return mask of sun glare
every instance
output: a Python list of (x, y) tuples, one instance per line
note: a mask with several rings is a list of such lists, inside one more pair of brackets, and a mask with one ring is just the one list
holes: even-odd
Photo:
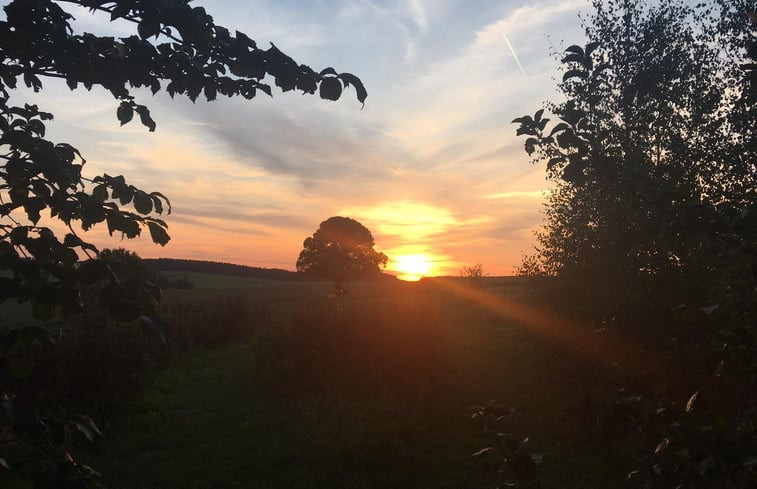
[(401, 255), (395, 258), (392, 268), (398, 272), (397, 277), (402, 280), (409, 281), (417, 281), (430, 273), (433, 267), (431, 260), (426, 255), (420, 254), (415, 254), (411, 255)]

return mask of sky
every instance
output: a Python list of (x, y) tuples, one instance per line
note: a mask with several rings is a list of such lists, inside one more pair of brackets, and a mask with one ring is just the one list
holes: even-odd
[[(578, 14), (591, 12), (587, 0), (538, 1), (368, 0), (262, 1), (203, 0), (193, 2), (206, 8), (218, 24), (245, 32), (263, 48), (271, 42), (294, 59), (319, 71), (328, 66), (360, 76), (369, 94), (363, 109), (350, 88), (337, 103), (293, 92), (259, 96), (252, 100), (222, 99), (209, 103), (136, 91), (136, 101), (149, 107), (158, 127), (153, 134), (135, 121), (121, 128), (116, 118), (117, 102), (101, 89), (71, 91), (56, 80), (44, 80), (44, 90), (37, 94), (22, 89), (12, 95), (11, 103), (33, 102), (56, 116), (48, 126), (48, 138), (76, 146), (87, 160), (85, 175), (123, 174), (128, 182), (147, 191), (160, 191), (170, 198), (174, 212), (166, 218), (172, 239), (164, 248), (151, 243), (146, 231), (143, 238), (122, 241), (100, 229), (85, 235), (101, 247), (125, 247), (145, 257), (168, 257), (220, 261), (293, 270), (303, 242), (328, 217), (340, 215), (358, 220), (373, 233), (376, 249), (390, 256), (387, 270), (394, 273), (421, 254), (427, 261), (423, 274), (456, 276), (464, 266), (480, 264), (487, 275), (509, 275), (533, 249), (534, 233), (543, 221), (542, 201), (549, 188), (543, 165), (532, 165), (511, 119), (537, 111), (545, 101), (558, 99), (556, 88), (559, 64), (552, 52), (585, 41)], [(76, 18), (75, 29), (118, 36), (131, 34), (131, 24), (109, 23), (108, 18), (63, 4)]]

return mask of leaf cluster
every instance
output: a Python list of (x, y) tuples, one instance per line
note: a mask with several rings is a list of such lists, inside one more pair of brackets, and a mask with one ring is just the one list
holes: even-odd
[(565, 100), (545, 107), (558, 119), (546, 124), (542, 111), (516, 119), (528, 154), (544, 167), (554, 186), (546, 203), (546, 225), (538, 234), (537, 256), (525, 262), (525, 272), (559, 276), (558, 282), (580, 291), (574, 310), (590, 310), (589, 322), (619, 329), (635, 339), (651, 332), (645, 342), (666, 345), (672, 338), (706, 368), (720, 362), (717, 375), (743, 383), (753, 392), (720, 403), (713, 413), (696, 414), (694, 395), (684, 410), (670, 405), (646, 417), (660, 423), (659, 444), (629, 477), (639, 487), (754, 487), (754, 389), (757, 371), (755, 340), (757, 333), (757, 166), (755, 158), (755, 47), (757, 43), (756, 5), (753, 0), (718, 0), (696, 4), (679, 0), (665, 0), (651, 5), (640, 0), (596, 0), (586, 28), (588, 45), (567, 47), (562, 62), (564, 73), (559, 89)]
[(472, 454), (473, 459), (495, 459), (503, 478), (502, 483), (508, 487), (525, 488), (538, 487), (537, 468), (542, 462), (543, 458), (541, 454), (531, 452), (528, 447), (529, 438), (519, 439), (514, 435), (504, 431), (506, 422), (511, 420), (516, 412), (516, 408), (491, 401), (485, 405), (470, 407), (471, 418), (479, 424), (480, 434), (491, 444)]
[[(345, 87), (353, 86), (359, 101), (364, 104), (367, 94), (361, 80), (350, 73), (338, 73), (331, 67), (318, 72), (296, 62), (272, 44), (269, 49), (260, 49), (255, 42), (242, 32), (232, 32), (216, 24), (203, 7), (192, 7), (187, 0), (131, 0), (101, 1), (95, 0), (41, 1), (15, 0), (5, 7), (6, 20), (0, 24), (0, 45), (5, 61), (0, 69), (0, 75), (6, 87), (14, 89), (20, 77), (25, 85), (37, 91), (42, 89), (42, 77), (63, 78), (72, 90), (81, 85), (87, 89), (99, 84), (120, 101), (116, 116), (122, 124), (128, 123), (136, 112), (143, 124), (152, 131), (156, 127), (146, 106), (136, 103), (129, 89), (146, 87), (154, 94), (163, 89), (171, 95), (184, 95), (194, 101), (202, 94), (209, 102), (219, 96), (253, 98), (260, 91), (270, 96), (272, 92), (267, 76), (283, 91), (297, 90), (309, 94), (319, 93), (321, 98), (337, 101)], [(74, 18), (60, 6), (67, 2), (109, 15), (111, 21), (122, 20), (136, 24), (137, 35), (121, 38), (75, 33), (69, 23)]]
[[(45, 319), (59, 313), (67, 314), (81, 312), (86, 305), (80, 293), (80, 288), (106, 278), (110, 282), (100, 293), (100, 302), (120, 319), (151, 317), (159, 295), (149, 283), (121, 280), (115, 270), (97, 259), (97, 247), (81, 238), (76, 228), (86, 231), (103, 223), (110, 234), (133, 239), (146, 230), (153, 242), (164, 246), (170, 239), (165, 221), (157, 217), (172, 211), (169, 200), (159, 192), (149, 192), (130, 185), (122, 175), (104, 175), (87, 178), (83, 172), (85, 160), (73, 145), (47, 140), (45, 124), (54, 117), (33, 105), (12, 105), (11, 94), (23, 85), (35, 91), (44, 90), (43, 79), (62, 78), (70, 89), (102, 87), (117, 101), (116, 117), (123, 126), (137, 117), (151, 132), (157, 127), (147, 106), (138, 103), (132, 91), (141, 88), (186, 96), (193, 101), (203, 95), (209, 102), (219, 96), (253, 98), (259, 91), (272, 96), (272, 83), (284, 91), (296, 90), (330, 100), (338, 100), (346, 87), (353, 87), (361, 104), (368, 97), (361, 81), (353, 75), (327, 68), (318, 72), (293, 60), (273, 45), (263, 50), (245, 34), (216, 24), (203, 7), (194, 7), (186, 0), (127, 0), (107, 1), (85, 0), (14, 0), (4, 7), (5, 17), (0, 23), (0, 268), (0, 300), (30, 301), (36, 316)], [(136, 34), (121, 38), (76, 32), (72, 26), (73, 16), (64, 8), (68, 3), (134, 26)], [(62, 238), (56, 235), (57, 222), (68, 230)]]
[[(700, 307), (715, 303), (716, 290), (738, 281), (740, 293), (749, 295), (756, 277), (754, 240), (757, 173), (754, 157), (754, 117), (751, 67), (742, 65), (755, 41), (755, 28), (746, 14), (754, 7), (749, 1), (704, 3), (696, 6), (676, 0), (649, 6), (640, 1), (594, 2), (595, 13), (587, 27), (588, 45), (567, 47), (562, 62), (565, 71), (559, 87), (566, 101), (546, 106), (558, 118), (554, 123), (544, 116), (544, 110), (515, 119), (527, 153), (544, 166), (554, 186), (546, 206), (547, 224), (538, 235), (541, 269), (553, 274), (582, 277), (587, 285), (593, 281), (600, 299), (617, 303), (620, 296), (632, 300), (651, 295), (658, 301)], [(731, 266), (736, 260), (746, 265), (737, 270)]]
[(752, 488), (757, 477), (757, 459), (754, 455), (757, 445), (755, 436), (754, 407), (742, 413), (738, 422), (731, 426), (726, 425), (711, 413), (704, 412), (696, 406), (699, 393), (695, 392), (683, 407), (673, 404), (658, 408), (652, 416), (665, 425), (665, 432), (653, 450), (640, 460), (638, 467), (628, 474), (629, 481), (636, 487), (676, 487), (707, 488), (711, 487), (741, 489)]

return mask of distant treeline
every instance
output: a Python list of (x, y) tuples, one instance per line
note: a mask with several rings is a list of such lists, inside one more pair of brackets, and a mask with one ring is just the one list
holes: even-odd
[(156, 259), (144, 259), (145, 264), (152, 270), (156, 272), (170, 272), (181, 271), (228, 275), (275, 280), (313, 280), (298, 273), (281, 269), (271, 269), (247, 266), (229, 263), (181, 259), (163, 258)]
[[(254, 267), (222, 262), (166, 258), (144, 258), (144, 262), (153, 272), (176, 272), (180, 271), (189, 272), (217, 274), (274, 280), (299, 281), (314, 281), (321, 280), (315, 277), (291, 271), (281, 269)], [(397, 279), (394, 275), (383, 273), (374, 278), (381, 279)]]

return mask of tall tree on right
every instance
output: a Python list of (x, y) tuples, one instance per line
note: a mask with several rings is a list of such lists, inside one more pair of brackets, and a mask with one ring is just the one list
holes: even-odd
[[(714, 0), (694, 6), (683, 0), (664, 0), (649, 6), (641, 0), (594, 0), (594, 12), (585, 23), (588, 44), (568, 47), (562, 60), (565, 70), (559, 88), (565, 101), (548, 104), (532, 116), (517, 117), (518, 135), (526, 135), (525, 150), (537, 163), (544, 164), (554, 188), (546, 204), (546, 224), (539, 234), (535, 262), (542, 272), (577, 280), (608, 312), (622, 303), (684, 304), (699, 308), (714, 304), (748, 311), (753, 320), (757, 271), (757, 160), (755, 156), (755, 79), (748, 57), (755, 57), (755, 31), (749, 15), (757, 9), (754, 0)], [(552, 122), (544, 116), (545, 108), (558, 118)]]

